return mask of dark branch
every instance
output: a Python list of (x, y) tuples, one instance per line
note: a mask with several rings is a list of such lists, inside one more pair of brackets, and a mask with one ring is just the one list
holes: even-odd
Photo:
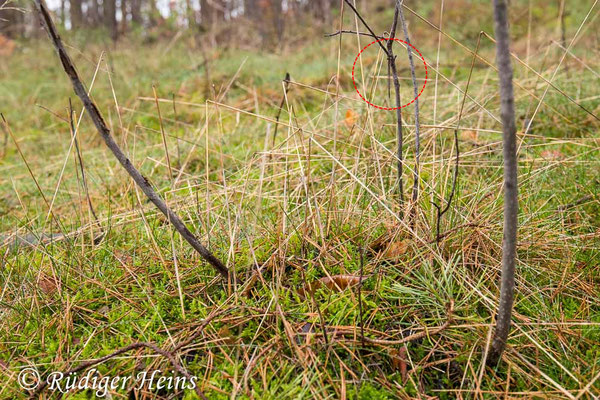
[[(388, 70), (392, 73), (395, 94), (396, 114), (397, 154), (397, 163), (398, 187), (400, 202), (404, 204), (403, 173), (403, 134), (402, 117), (400, 91), (400, 87), (393, 49), (394, 40), (387, 40)], [(394, 38), (396, 33), (397, 24), (399, 15), (399, 9), (398, 4), (396, 4), (393, 22), (390, 31), (390, 38)]]
[[(396, 112), (397, 124), (397, 138), (398, 142), (397, 155), (398, 161), (397, 165), (399, 185), (399, 190), (400, 202), (404, 203), (402, 174), (403, 166), (402, 156), (403, 140), (402, 125), (401, 106), (399, 81), (393, 51), (393, 46), (394, 40), (387, 40), (387, 47), (382, 44), (381, 40), (376, 41), (387, 56), (388, 64), (388, 68), (391, 72), (393, 78), (395, 93)], [(368, 30), (369, 34), (358, 32), (341, 30), (328, 36), (340, 35), (344, 33), (351, 33), (368, 36), (379, 39), (393, 39), (395, 36), (399, 13), (398, 6), (398, 2), (396, 5), (394, 18), (390, 32), (389, 38), (384, 38), (376, 35), (358, 11), (349, 0), (344, 0), (358, 18)]]
[(514, 101), (513, 74), (510, 51), (510, 39), (508, 17), (508, 8), (506, 0), (493, 0), (496, 43), (496, 61), (498, 69), (500, 92), (500, 106), (503, 131), (504, 187), (504, 221), (503, 232), (501, 284), (498, 310), (494, 335), (487, 357), (487, 364), (494, 367), (500, 359), (505, 348), (511, 325), (511, 320), (514, 297), (518, 222), (518, 179), (517, 146)]
[(146, 177), (137, 170), (115, 141), (100, 112), (89, 96), (64, 46), (43, 0), (36, 0), (36, 6), (50, 38), (57, 52), (65, 72), (71, 80), (75, 92), (81, 100), (108, 148), (110, 149), (119, 162), (149, 199), (166, 217), (173, 226), (195, 250), (225, 278), (231, 278), (226, 266), (205, 247), (199, 241), (183, 222), (166, 204), (157, 194)]
[[(366, 22), (363, 18), (358, 11), (349, 0), (345, 0), (345, 2), (352, 10), (359, 19), (368, 30), (370, 33), (372, 37), (376, 38), (378, 37)], [(388, 49), (380, 42), (382, 41), (378, 41), (379, 46), (380, 46), (388, 57), (391, 55), (388, 53)], [(390, 34), (390, 37), (394, 38), (393, 34)]]
[[(415, 99), (415, 147), (415, 163), (413, 189), (412, 197), (413, 207), (416, 207), (416, 202), (418, 198), (419, 188), (420, 149), (420, 131), (419, 108), (418, 88), (414, 63), (412, 53), (412, 48), (410, 44), (410, 38), (408, 32), (407, 26), (402, 9), (402, 0), (396, 0), (396, 7), (402, 25), (403, 31), (407, 45), (408, 56), (413, 84), (413, 91)], [(414, 214), (414, 208), (413, 209), (413, 216)]]
[(472, 75), (475, 65), (476, 56), (477, 56), (480, 45), (482, 34), (484, 32), (480, 32), (475, 51), (474, 51), (466, 87), (457, 120), (457, 124), (454, 133), (456, 152), (456, 161), (451, 192), (445, 207), (441, 210), (441, 206), (436, 203), (433, 203), (437, 210), (436, 232), (435, 241), (439, 242), (443, 235), (440, 235), (440, 224), (442, 216), (449, 210), (452, 201), (455, 194), (458, 179), (459, 159), (459, 153), (458, 130), (459, 130), (465, 103), (470, 85)]
[(285, 103), (287, 94), (289, 89), (289, 85), (291, 78), (289, 72), (286, 72), (286, 74), (284, 80), (283, 79), (284, 85), (284, 94), (282, 97), (276, 117), (276, 121), (272, 142), (272, 144), (274, 147), (278, 129), (280, 117)]
[(458, 129), (455, 129), (454, 132), (455, 145), (456, 157), (452, 187), (449, 197), (444, 208), (442, 210), (441, 206), (436, 203), (432, 203), (437, 210), (436, 233), (436, 242), (440, 241), (442, 237), (440, 233), (440, 222), (442, 217), (449, 209), (456, 191), (457, 184), (458, 178), (459, 162), (460, 158), (459, 150), (458, 133)]
[(383, 36), (375, 36), (370, 33), (357, 31), (347, 30), (343, 30), (332, 33), (326, 34), (323, 36), (328, 37), (332, 37), (337, 36), (343, 34), (351, 34), (369, 37), (376, 39), (387, 39)]

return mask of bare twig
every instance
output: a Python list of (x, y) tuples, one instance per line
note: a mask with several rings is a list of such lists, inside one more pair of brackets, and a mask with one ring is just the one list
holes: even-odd
[(276, 121), (275, 126), (272, 142), (272, 146), (275, 146), (275, 142), (279, 125), (279, 120), (286, 100), (286, 96), (288, 92), (289, 88), (290, 79), (291, 79), (289, 72), (286, 72), (286, 74), (284, 80), (283, 79), (284, 85), (284, 93), (282, 97), (276, 117)]
[(383, 36), (377, 36), (370, 33), (357, 31), (349, 30), (341, 30), (339, 31), (323, 35), (326, 37), (333, 37), (338, 35), (347, 34), (351, 34), (370, 37), (376, 39), (387, 39)]
[[(214, 312), (205, 318), (192, 336), (175, 347), (170, 351), (160, 348), (156, 344), (148, 342), (137, 342), (120, 348), (105, 356), (84, 362), (64, 373), (65, 377), (79, 372), (91, 367), (102, 363), (135, 349), (144, 348), (149, 348), (155, 353), (164, 356), (169, 361), (176, 371), (188, 379), (192, 379), (190, 375), (176, 358), (175, 354), (183, 348), (189, 345), (203, 333), (204, 329), (214, 318), (232, 310), (231, 308)], [(43, 380), (33, 393), (31, 398), (38, 398), (38, 396), (47, 386), (48, 382)], [(200, 389), (196, 384), (195, 393), (203, 399), (207, 399)]]
[(403, 134), (402, 117), (399, 80), (393, 50), (393, 46), (397, 25), (399, 13), (399, 6), (396, 4), (393, 22), (390, 30), (389, 39), (387, 43), (388, 68), (391, 72), (393, 80), (395, 94), (396, 114), (397, 152), (397, 165), (398, 187), (400, 202), (404, 203), (403, 174)]
[(358, 11), (349, 0), (344, 0), (358, 18), (368, 30), (369, 34), (361, 32), (339, 30), (338, 32), (325, 36), (331, 36), (340, 35), (344, 33), (351, 33), (368, 36), (378, 39), (387, 39), (387, 46), (382, 45), (382, 40), (377, 40), (377, 42), (387, 56), (388, 62), (388, 68), (391, 72), (393, 78), (395, 93), (396, 113), (397, 125), (397, 168), (400, 203), (404, 202), (402, 173), (403, 167), (402, 154), (403, 142), (402, 123), (401, 106), (399, 81), (395, 61), (395, 57), (393, 53), (393, 46), (399, 14), (399, 3), (396, 3), (394, 18), (390, 31), (389, 38), (377, 36)]
[(432, 203), (437, 210), (436, 232), (435, 241), (439, 242), (442, 238), (440, 234), (440, 224), (442, 216), (448, 211), (455, 194), (458, 180), (458, 173), (460, 158), (458, 135), (458, 130), (459, 130), (465, 103), (467, 96), (475, 64), (475, 60), (479, 50), (482, 34), (482, 32), (480, 32), (475, 50), (473, 56), (470, 70), (459, 113), (457, 120), (457, 124), (454, 132), (456, 159), (452, 187), (446, 206), (442, 209), (440, 205), (436, 203)]
[(398, 18), (398, 4), (396, 4), (394, 19), (390, 30), (389, 39), (376, 35), (358, 11), (349, 0), (344, 1), (352, 10), (367, 29), (369, 34), (358, 32), (341, 30), (335, 33), (325, 36), (331, 36), (340, 35), (344, 33), (351, 33), (368, 36), (378, 39), (387, 39), (387, 46), (382, 45), (382, 40), (377, 40), (377, 42), (387, 56), (388, 62), (388, 68), (391, 72), (393, 78), (395, 93), (397, 128), (397, 159), (397, 167), (399, 184), (399, 193), (400, 203), (404, 202), (402, 173), (403, 167), (402, 154), (403, 142), (401, 109), (400, 90), (399, 81), (395, 61), (395, 57), (393, 53), (393, 46)]
[(587, 195), (571, 203), (564, 205), (559, 206), (557, 209), (559, 212), (563, 212), (576, 207), (580, 205), (588, 202), (595, 199), (595, 195)]
[(437, 210), (436, 231), (435, 241), (438, 242), (440, 241), (442, 237), (440, 233), (440, 222), (442, 217), (449, 209), (455, 194), (457, 183), (460, 157), (459, 150), (458, 133), (458, 129), (454, 129), (454, 136), (456, 156), (456, 161), (454, 171), (453, 181), (451, 191), (448, 199), (444, 208), (442, 210), (441, 206), (436, 203), (432, 203)]
[[(413, 206), (415, 208), (418, 197), (419, 189), (420, 148), (420, 133), (419, 106), (418, 87), (412, 53), (412, 48), (410, 44), (410, 38), (408, 32), (406, 21), (403, 14), (402, 7), (402, 0), (396, 0), (396, 8), (401, 22), (406, 43), (407, 43), (407, 50), (413, 84), (413, 93), (415, 97), (414, 106), (415, 104), (415, 109), (414, 113), (415, 117), (415, 166), (413, 176), (413, 187), (412, 198)], [(415, 209), (413, 208), (413, 216)]]
[(515, 116), (514, 108), (513, 77), (509, 45), (508, 8), (505, 0), (493, 0), (496, 42), (496, 55), (500, 85), (501, 116), (503, 128), (504, 189), (504, 218), (501, 285), (498, 311), (494, 336), (487, 357), (487, 364), (493, 367), (497, 364), (505, 348), (511, 324), (511, 317), (514, 297), (516, 249), (517, 239), (518, 215), (517, 151)]
[(36, 0), (36, 7), (57, 52), (65, 72), (71, 80), (74, 90), (83, 103), (105, 143), (123, 167), (150, 200), (167, 218), (172, 225), (195, 250), (225, 278), (230, 278), (230, 274), (226, 266), (201, 244), (194, 234), (188, 229), (184, 223), (166, 204), (158, 195), (152, 187), (148, 179), (137, 170), (112, 137), (111, 133), (97, 107), (88, 95), (65, 48), (53, 22), (44, 0)]
[[(114, 358), (122, 354), (136, 349), (145, 348), (151, 349), (154, 353), (159, 354), (166, 358), (177, 372), (193, 382), (192, 377), (171, 352), (162, 349), (153, 343), (145, 342), (136, 342), (121, 348), (103, 357), (96, 359), (87, 361), (80, 364), (76, 367), (64, 373), (64, 376), (69, 376), (76, 373)], [(33, 393), (30, 398), (33, 399), (37, 399), (39, 394), (47, 387), (48, 383), (46, 380), (42, 380), (40, 384)], [(206, 397), (197, 384), (194, 388), (197, 395), (202, 399), (206, 399)]]
[[(370, 33), (372, 37), (376, 38), (378, 37), (366, 22), (355, 7), (354, 6), (349, 0), (345, 0), (345, 3), (348, 5), (358, 18), (368, 30)], [(389, 57), (390, 55), (388, 51), (385, 46), (384, 47), (381, 41), (377, 42), (387, 56)]]

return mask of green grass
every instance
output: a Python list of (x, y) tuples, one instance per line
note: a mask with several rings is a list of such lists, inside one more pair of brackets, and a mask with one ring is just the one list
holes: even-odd
[[(134, 341), (148, 341), (168, 350), (190, 337), (210, 314), (220, 312), (197, 339), (178, 353), (179, 361), (198, 379), (207, 398), (336, 398), (385, 399), (424, 397), (459, 398), (552, 398), (575, 396), (591, 382), (584, 399), (600, 395), (599, 368), (600, 313), (599, 292), (600, 237), (599, 122), (552, 88), (536, 116), (530, 132), (519, 137), (520, 224), (514, 325), (502, 364), (497, 369), (483, 368), (482, 359), (497, 305), (502, 233), (502, 161), (496, 73), (483, 65), (474, 70), (469, 93), (483, 108), (468, 100), (462, 117), (460, 174), (455, 200), (440, 224), (445, 238), (435, 244), (435, 210), (431, 203), (449, 195), (454, 160), (452, 127), (463, 97), (440, 75), (436, 100), (433, 76), (421, 98), (421, 121), (424, 125), (422, 140), (420, 196), (414, 234), (410, 234), (408, 217), (396, 217), (404, 207), (398, 202), (393, 113), (370, 109), (355, 96), (349, 76), (358, 45), (354, 36), (342, 39), (340, 91), (345, 97), (334, 103), (338, 40), (317, 35), (299, 47), (275, 52), (212, 48), (207, 55), (212, 88), (206, 86), (206, 69), (201, 49), (186, 34), (171, 45), (162, 39), (142, 46), (136, 39), (125, 40), (115, 48), (67, 35), (70, 51), (88, 88), (103, 50), (92, 94), (117, 138), (153, 185), (208, 247), (234, 271), (241, 282), (227, 285), (176, 233), (136, 188), (103, 145), (86, 115), (78, 131), (91, 200), (100, 222), (91, 216), (70, 140), (69, 124), (48, 110), (65, 119), (70, 96), (78, 116), (82, 109), (46, 40), (23, 42), (14, 56), (0, 62), (0, 106), (52, 210), (53, 218), (10, 137), (0, 162), (0, 232), (62, 232), (71, 238), (30, 249), (1, 247), (1, 398), (25, 398), (15, 379), (23, 366), (35, 366), (43, 376), (107, 354)], [(561, 67), (552, 82), (598, 116), (600, 106), (598, 76), (567, 56), (569, 71)], [(172, 370), (167, 360), (141, 349), (96, 366), (101, 375), (134, 375), (139, 371)], [(555, 20), (534, 7), (535, 31), (529, 65), (549, 80), (561, 55), (540, 45), (537, 37), (553, 34)], [(515, 63), (517, 114), (520, 128), (539, 103), (524, 88), (541, 98), (547, 86), (525, 67)], [(444, 38), (439, 71), (462, 90), (466, 86), (471, 56)], [(452, 326), (406, 345), (406, 377), (396, 354), (403, 345), (360, 343), (361, 315), (367, 338), (394, 339), (444, 325), (453, 299)], [(305, 297), (300, 289), (326, 275), (359, 274), (362, 264), (365, 279), (360, 295), (356, 286), (340, 291), (322, 287)], [(416, 44), (435, 66), (438, 33), (410, 16)], [(594, 19), (572, 50), (594, 71), (598, 69)], [(413, 108), (406, 108), (404, 186), (408, 197), (414, 163)], [(462, 16), (448, 14), (448, 32), (472, 49), (479, 26), (458, 29)], [(287, 71), (301, 86), (292, 84), (273, 145), (274, 119), (283, 94), (281, 80)], [(152, 88), (153, 83), (163, 101), (160, 106), (174, 177), (169, 175)], [(573, 36), (590, 5), (570, 10), (569, 34)], [(513, 43), (520, 58), (526, 59), (524, 36)], [(169, 398), (171, 392), (138, 393), (141, 398)], [(493, 47), (486, 41), (480, 54), (493, 63)], [(515, 21), (515, 32), (527, 32), (527, 17)], [(262, 273), (249, 291), (244, 290), (259, 265)], [(206, 102), (206, 95), (221, 96), (220, 105)], [(418, 10), (433, 18), (436, 5)], [(92, 393), (79, 392), (70, 398), (93, 398)], [(346, 120), (347, 109), (359, 115), (355, 121)], [(107, 233), (100, 244), (92, 244), (101, 231)], [(515, 2), (516, 13), (526, 9), (526, 3)], [(127, 398), (129, 391), (119, 391), (112, 398)], [(182, 398), (196, 398), (190, 390)]]

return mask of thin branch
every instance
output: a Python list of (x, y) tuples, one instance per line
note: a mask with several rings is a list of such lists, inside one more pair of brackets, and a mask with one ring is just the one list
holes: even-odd
[(516, 254), (518, 222), (518, 201), (517, 148), (513, 85), (513, 76), (510, 52), (510, 42), (508, 18), (508, 8), (505, 0), (493, 0), (496, 43), (496, 57), (498, 69), (500, 92), (500, 104), (503, 129), (504, 188), (504, 218), (502, 256), (502, 267), (500, 296), (494, 336), (487, 357), (487, 364), (494, 367), (500, 359), (505, 348), (511, 324), (511, 318), (514, 298)]
[(450, 195), (448, 199), (444, 208), (442, 210), (441, 206), (434, 202), (433, 205), (437, 210), (436, 233), (435, 239), (438, 243), (442, 237), (440, 233), (440, 222), (442, 217), (449, 209), (456, 191), (458, 176), (459, 164), (460, 158), (458, 136), (458, 129), (454, 129), (454, 134), (456, 157), (456, 161), (454, 171), (453, 181), (451, 190)]
[[(345, 2), (351, 9), (363, 24), (368, 30), (370, 32), (371, 36), (375, 38), (378, 37), (366, 22), (363, 18), (358, 11), (349, 0), (345, 0)], [(378, 41), (379, 46), (383, 49), (384, 53), (389, 57), (390, 55), (388, 51), (384, 45), (380, 42), (382, 41)]]
[[(176, 371), (187, 379), (193, 382), (192, 377), (171, 352), (162, 349), (153, 343), (145, 342), (136, 342), (121, 348), (103, 357), (96, 359), (87, 361), (80, 364), (76, 367), (64, 373), (64, 376), (69, 376), (76, 373), (114, 358), (122, 354), (136, 349), (145, 348), (151, 349), (155, 353), (163, 356), (168, 360)], [(29, 398), (36, 399), (41, 392), (48, 386), (48, 380), (42, 380), (40, 384)], [(197, 395), (202, 399), (206, 399), (206, 397), (197, 384), (194, 388)]]
[[(393, 21), (389, 36), (387, 39), (387, 47), (383, 45), (381, 40), (376, 41), (383, 50), (387, 57), (388, 63), (388, 68), (391, 72), (393, 78), (395, 93), (396, 113), (397, 125), (397, 163), (398, 187), (400, 202), (404, 202), (402, 171), (403, 173), (403, 157), (402, 153), (403, 143), (402, 115), (401, 110), (400, 87), (393, 49), (393, 44), (397, 26), (399, 11), (399, 4), (397, 1)], [(379, 38), (370, 27), (358, 11), (349, 0), (344, 1), (352, 10), (370, 33), (370, 37)], [(350, 33), (353, 31), (343, 31), (341, 30), (334, 34)], [(361, 32), (354, 32), (359, 34)]]
[(412, 201), (414, 207), (417, 201), (419, 190), (419, 178), (420, 156), (420, 131), (418, 87), (414, 63), (412, 53), (412, 48), (410, 44), (410, 38), (408, 32), (407, 26), (402, 9), (402, 0), (396, 0), (396, 7), (401, 22), (406, 43), (407, 43), (407, 50), (413, 84), (413, 92), (415, 99), (414, 103), (415, 107), (414, 116), (415, 114), (415, 152), (416, 164), (414, 169), (413, 178), (414, 178), (413, 185)]
[(457, 120), (457, 124), (454, 133), (456, 156), (456, 160), (453, 180), (451, 192), (445, 207), (442, 210), (441, 206), (434, 202), (433, 204), (437, 211), (436, 232), (435, 241), (439, 242), (442, 237), (440, 234), (440, 227), (441, 219), (445, 213), (449, 210), (451, 203), (454, 197), (457, 185), (460, 153), (459, 153), (458, 131), (460, 128), (460, 123), (462, 119), (463, 112), (475, 64), (475, 60), (478, 53), (483, 32), (479, 32), (476, 48), (473, 54), (470, 70), (459, 113)]
[(580, 205), (588, 202), (595, 199), (595, 195), (591, 194), (582, 197), (574, 202), (559, 206), (556, 211), (563, 212), (576, 207)]
[(398, 187), (399, 196), (401, 205), (404, 202), (403, 176), (403, 134), (402, 117), (400, 91), (400, 85), (395, 61), (396, 59), (393, 52), (394, 37), (395, 37), (399, 12), (398, 4), (396, 4), (393, 22), (391, 27), (389, 36), (391, 40), (387, 40), (388, 70), (392, 73), (395, 94), (396, 114), (397, 154), (397, 165)]
[(88, 95), (70, 58), (65, 48), (53, 22), (44, 0), (36, 0), (36, 7), (57, 52), (65, 72), (71, 80), (74, 90), (84, 105), (105, 143), (123, 167), (145, 194), (150, 201), (162, 212), (173, 226), (194, 249), (225, 278), (232, 278), (226, 266), (201, 244), (194, 234), (188, 229), (184, 223), (166, 204), (157, 194), (146, 177), (137, 170), (115, 141), (97, 107)]
[(279, 125), (279, 122), (282, 111), (286, 100), (286, 96), (288, 92), (289, 88), (289, 84), (291, 79), (289, 72), (286, 72), (286, 74), (284, 80), (283, 79), (284, 85), (284, 94), (282, 97), (276, 117), (276, 121), (275, 126), (272, 142), (272, 146), (275, 146), (275, 142)]
[(343, 34), (351, 34), (369, 37), (376, 39), (387, 39), (383, 36), (377, 36), (370, 33), (357, 31), (349, 30), (341, 30), (339, 31), (323, 35), (325, 36), (323, 37), (332, 37)]

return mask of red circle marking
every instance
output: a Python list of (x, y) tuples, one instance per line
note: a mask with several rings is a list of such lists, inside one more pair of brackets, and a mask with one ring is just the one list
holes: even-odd
[[(368, 104), (379, 109), (386, 110), (394, 110), (405, 107), (415, 102), (417, 98), (421, 95), (426, 85), (427, 81), (428, 72), (426, 62), (423, 56), (419, 50), (411, 44), (405, 41), (395, 38), (383, 38), (374, 41), (365, 46), (357, 55), (354, 61), (352, 69), (352, 79), (356, 92), (359, 94), (360, 98)], [(383, 107), (372, 103), (365, 98), (360, 92), (357, 86), (354, 75), (355, 67), (358, 60), (361, 54), (370, 46), (376, 43), (383, 41), (388, 41), (390, 40), (398, 41), (405, 44), (409, 46), (417, 52), (422, 60), (425, 68), (425, 81), (418, 95), (410, 102), (399, 107)]]

